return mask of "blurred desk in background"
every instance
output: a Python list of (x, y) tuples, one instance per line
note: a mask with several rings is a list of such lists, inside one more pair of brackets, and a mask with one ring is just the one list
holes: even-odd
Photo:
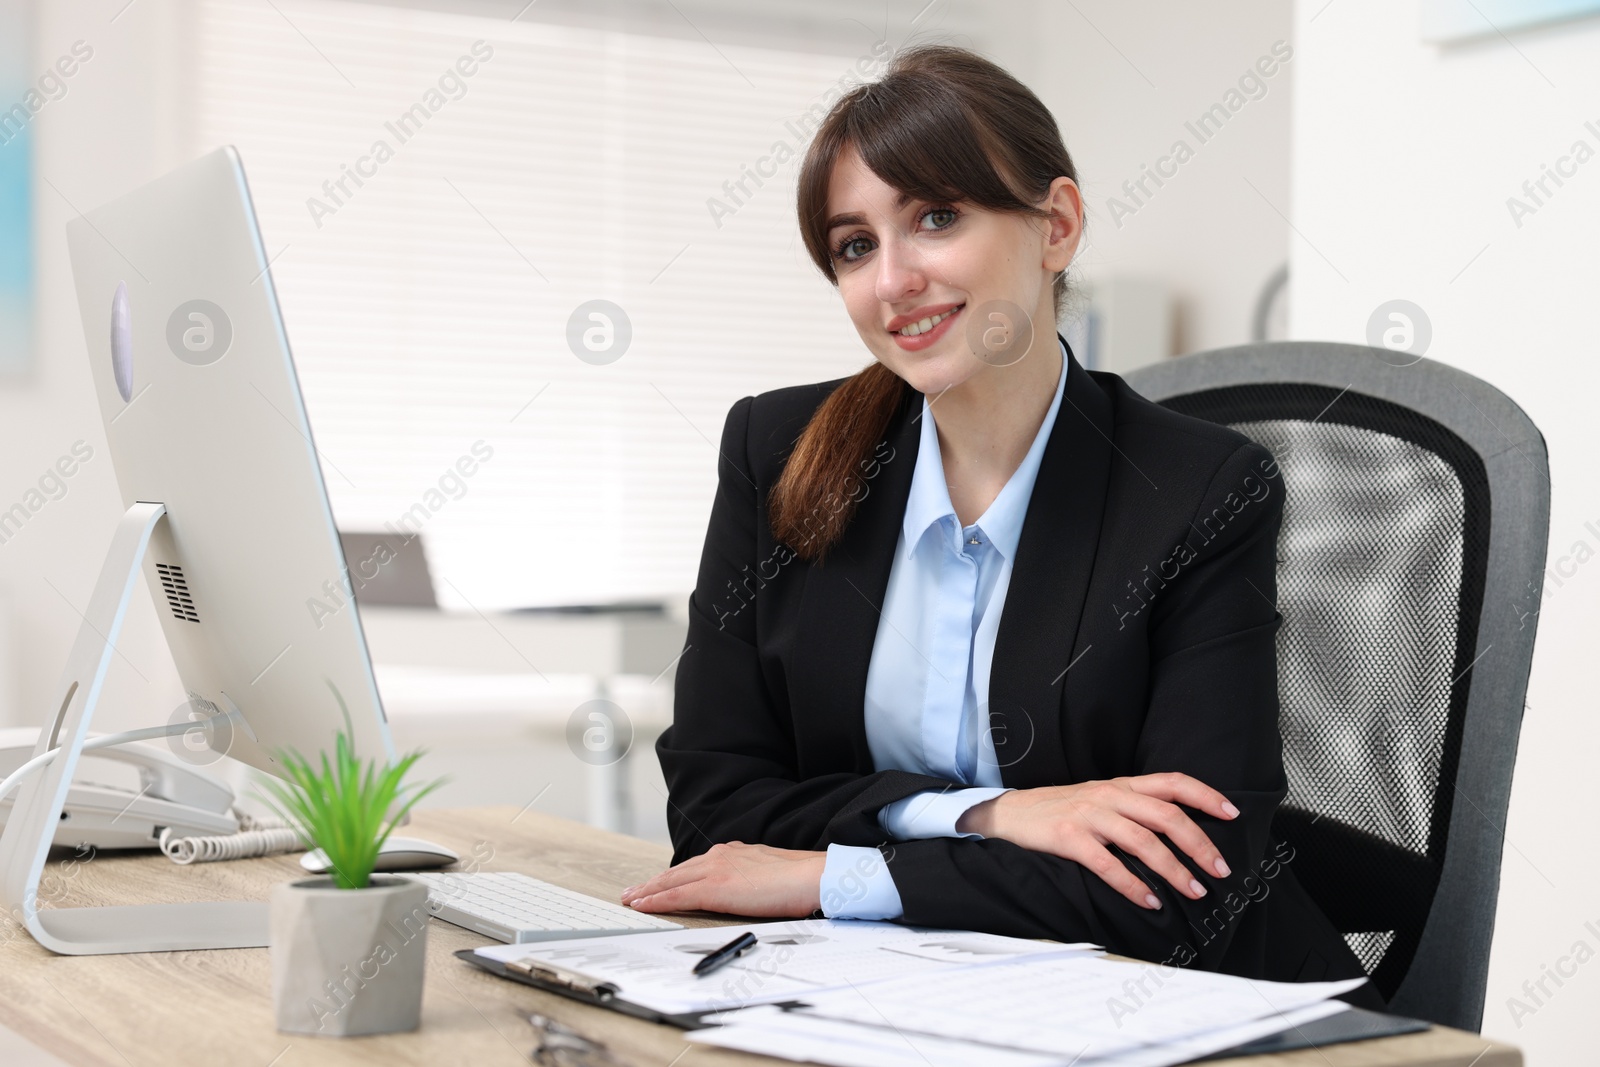
[(653, 678), (674, 665), (683, 648), (688, 625), (665, 613), (635, 612), (447, 612), (434, 609), (386, 606), (361, 606), (359, 612), (374, 663), (420, 665), (486, 673), (585, 674), (605, 677), (631, 673)]
[(640, 611), (456, 613), (413, 607), (367, 606), (359, 609), (380, 694), (395, 733), (413, 738), (502, 737), (534, 735), (563, 744), (575, 759), (587, 765), (588, 797), (585, 820), (599, 828), (630, 832), (637, 822), (629, 776), (630, 761), (653, 757), (649, 747), (671, 721), (673, 669), (683, 650), (687, 624), (662, 613)]

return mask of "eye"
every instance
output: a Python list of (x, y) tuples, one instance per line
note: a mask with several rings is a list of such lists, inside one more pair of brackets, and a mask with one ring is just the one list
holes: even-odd
[[(872, 238), (858, 234), (851, 234), (846, 237), (833, 248), (832, 253), (834, 259), (850, 263), (862, 258), (870, 248), (855, 255), (847, 255), (848, 250), (853, 246), (863, 242), (872, 245)], [(919, 220), (926, 219), (932, 216), (945, 216), (949, 219), (941, 225), (936, 225), (923, 232), (937, 232), (950, 229), (961, 216), (960, 210), (948, 205), (939, 205), (928, 208), (921, 213)]]
[[(865, 242), (871, 244), (870, 239), (864, 236), (850, 235), (843, 239), (833, 250), (833, 259), (838, 260), (843, 260), (847, 262), (852, 262), (861, 256), (847, 256), (845, 251), (854, 245)], [(864, 251), (861, 255), (865, 255)]]

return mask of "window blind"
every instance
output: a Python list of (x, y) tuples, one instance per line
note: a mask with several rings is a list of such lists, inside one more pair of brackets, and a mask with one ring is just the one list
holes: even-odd
[[(444, 607), (480, 609), (683, 598), (693, 586), (716, 481), (717, 446), (727, 408), (744, 394), (853, 373), (870, 359), (835, 293), (807, 259), (793, 212), (796, 173), (812, 128), (839, 92), (883, 69), (868, 33), (856, 54), (739, 44), (534, 21), (536, 7), (517, 20), (368, 3), (203, 0), (196, 5), (195, 151), (236, 144), (245, 164), (336, 518), (342, 529), (420, 529)], [(633, 334), (625, 353), (610, 363), (575, 355), (567, 340), (573, 311), (595, 299), (624, 310)]]

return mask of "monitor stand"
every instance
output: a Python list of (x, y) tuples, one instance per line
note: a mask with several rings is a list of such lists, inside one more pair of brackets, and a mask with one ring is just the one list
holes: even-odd
[(119, 522), (59, 686), (59, 704), (36, 743), (35, 757), (59, 745), (59, 755), (21, 784), (0, 840), (0, 903), (43, 947), (66, 956), (267, 946), (268, 942), (268, 905), (261, 901), (226, 901), (83, 908), (39, 908), (38, 887), (131, 595), (138, 584), (150, 537), (166, 514), (164, 503), (135, 503)]

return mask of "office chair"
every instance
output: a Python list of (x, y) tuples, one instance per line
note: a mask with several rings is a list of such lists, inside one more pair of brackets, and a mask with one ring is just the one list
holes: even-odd
[(1538, 429), (1512, 401), (1493, 387), (1448, 365), (1390, 350), (1320, 342), (1266, 342), (1208, 351), (1126, 374), (1134, 390), (1172, 409), (1233, 427), (1274, 452), (1287, 496), (1278, 552), (1280, 722), (1289, 787), (1273, 831), (1296, 850), (1290, 868), (1348, 941), (1393, 1012), (1473, 1031), (1481, 1027), (1508, 798), (1538, 615), (1548, 532), (1550, 491), (1546, 446)]

